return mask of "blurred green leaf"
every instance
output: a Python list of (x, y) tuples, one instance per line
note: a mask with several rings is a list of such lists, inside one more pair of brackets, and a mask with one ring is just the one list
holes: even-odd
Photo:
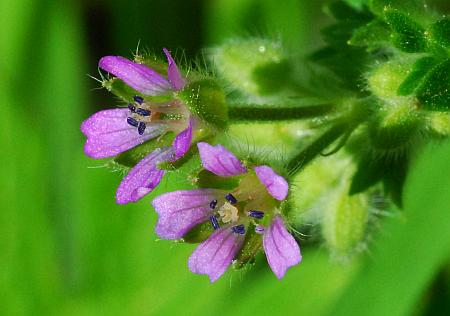
[(432, 57), (423, 57), (416, 61), (412, 67), (411, 71), (409, 74), (401, 84), (398, 89), (397, 94), (404, 96), (412, 94), (414, 91), (423, 81), (426, 75), (437, 63), (436, 59)]
[(359, 273), (349, 285), (337, 303), (329, 311), (329, 315), (337, 316), (342, 315), (411, 315), (436, 272), (450, 256), (450, 213), (448, 209), (450, 193), (450, 168), (448, 168), (448, 157), (450, 157), (450, 144), (447, 143), (439, 149), (432, 145), (421, 157), (414, 167), (407, 184), (405, 192), (405, 211), (402, 218), (395, 217), (386, 219), (383, 229), (384, 233), (374, 242), (372, 254), (365, 262)]
[(436, 22), (431, 25), (431, 37), (439, 44), (444, 47), (450, 47), (450, 18), (445, 18)]
[(424, 28), (417, 23), (409, 16), (397, 10), (389, 9), (384, 11), (384, 16), (386, 23), (390, 26), (393, 31), (392, 40), (394, 45), (401, 50), (407, 52), (411, 53), (416, 52), (422, 52), (426, 51), (427, 47), (427, 41), (425, 37), (425, 32)]
[(419, 101), (424, 109), (429, 110), (446, 111), (450, 110), (450, 59), (447, 59), (430, 70), (417, 89), (416, 94)]

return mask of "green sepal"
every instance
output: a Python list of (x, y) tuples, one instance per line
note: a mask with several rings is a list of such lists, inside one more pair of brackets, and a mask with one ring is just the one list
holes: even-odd
[(390, 30), (388, 25), (383, 21), (379, 19), (375, 19), (364, 26), (360, 27), (354, 31), (352, 36), (348, 43), (350, 45), (354, 46), (367, 47), (372, 50), (380, 47), (390, 42)]
[(392, 41), (395, 47), (401, 50), (409, 53), (422, 52), (427, 51), (427, 40), (425, 36), (425, 31), (423, 27), (416, 22), (410, 17), (406, 14), (394, 9), (385, 10), (384, 17), (386, 22), (391, 28), (393, 32), (392, 37)]
[(367, 154), (359, 160), (357, 170), (353, 176), (349, 192), (349, 195), (357, 194), (365, 191), (379, 182), (382, 181), (385, 192), (397, 206), (401, 207), (402, 203), (402, 194), (408, 168), (408, 160), (406, 154), (398, 154), (394, 159), (386, 157), (375, 157), (371, 154)]
[(413, 66), (409, 75), (405, 79), (399, 87), (397, 91), (397, 95), (406, 96), (412, 94), (415, 90), (420, 84), (423, 80), (426, 74), (437, 64), (437, 60), (432, 57), (423, 57), (415, 62)]
[(255, 225), (251, 223), (248, 226), (246, 235), (244, 240), (243, 245), (238, 253), (235, 258), (235, 261), (233, 267), (239, 269), (245, 266), (245, 264), (249, 263), (262, 248), (262, 235), (255, 232)]
[(450, 111), (450, 58), (433, 67), (428, 73), (419, 86), (416, 91), (416, 95), (421, 107), (426, 110), (446, 111)]
[(209, 221), (205, 221), (205, 222), (198, 224), (187, 233), (183, 236), (183, 240), (188, 243), (200, 243), (206, 240), (214, 231), (214, 229)]
[(201, 170), (197, 176), (198, 180), (196, 185), (201, 188), (213, 188), (217, 189), (230, 190), (235, 188), (239, 185), (240, 177), (237, 176), (233, 177), (222, 177), (218, 176), (207, 170)]
[(137, 163), (150, 153), (156, 149), (164, 147), (171, 146), (175, 136), (174, 132), (168, 132), (162, 136), (148, 141), (116, 156), (114, 159), (115, 162), (124, 166), (131, 167), (135, 166)]
[(449, 48), (450, 48), (450, 18), (444, 18), (432, 24), (430, 29), (431, 37), (435, 42), (444, 47)]
[(112, 79), (105, 80), (102, 82), (102, 86), (104, 87), (110, 92), (121, 99), (126, 102), (134, 102), (132, 97), (138, 95), (142, 96), (142, 94), (125, 84), (125, 82), (117, 78), (110, 78)]
[(223, 130), (226, 128), (228, 120), (228, 111), (225, 99), (225, 94), (223, 90), (215, 80), (209, 79), (204, 79), (196, 81), (190, 83), (181, 91), (177, 95), (184, 103), (189, 108), (190, 112), (200, 119), (205, 125), (218, 130)]
[(377, 183), (382, 179), (384, 172), (384, 161), (380, 159), (376, 160), (369, 153), (361, 158), (358, 164), (357, 169), (355, 173), (352, 178), (349, 193), (351, 195), (357, 194), (363, 192)]
[(420, 129), (424, 123), (422, 114), (417, 110), (415, 105), (408, 102), (413, 100), (405, 99), (404, 103), (386, 106), (386, 108), (380, 111), (377, 117), (374, 118), (369, 124), (369, 134), (371, 145), (377, 149), (384, 151), (387, 150), (402, 150), (416, 143), (414, 138), (420, 136)]

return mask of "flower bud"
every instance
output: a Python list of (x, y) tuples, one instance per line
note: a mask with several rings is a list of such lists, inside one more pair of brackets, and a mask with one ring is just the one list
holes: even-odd
[(225, 129), (228, 121), (228, 111), (225, 99), (225, 95), (223, 90), (214, 79), (202, 79), (200, 80), (191, 82), (186, 85), (184, 89), (180, 91), (177, 95), (193, 114), (201, 120), (205, 125), (214, 129), (221, 130)]
[(369, 125), (369, 132), (372, 145), (377, 148), (386, 150), (402, 148), (410, 145), (414, 145), (416, 139), (419, 135), (424, 122), (422, 114), (416, 109), (415, 105), (408, 102), (392, 105), (387, 105), (379, 111), (377, 117)]
[(366, 235), (366, 228), (368, 220), (369, 206), (367, 195), (363, 194), (352, 195), (348, 195), (349, 187), (349, 182), (343, 182), (330, 194), (323, 210), (322, 234), (326, 244), (333, 256), (343, 258), (347, 257), (357, 250), (364, 240)]
[(234, 40), (216, 48), (213, 55), (213, 61), (220, 75), (236, 89), (248, 94), (257, 95), (267, 95), (280, 90), (280, 89), (288, 79), (291, 68), (280, 43), (264, 39), (251, 39), (247, 40)]

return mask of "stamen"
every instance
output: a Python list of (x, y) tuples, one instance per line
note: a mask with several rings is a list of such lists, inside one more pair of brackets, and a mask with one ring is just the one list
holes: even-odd
[(217, 205), (218, 201), (216, 200), (212, 200), (210, 203), (210, 207), (211, 209), (215, 209)]
[(237, 199), (230, 193), (225, 196), (225, 197), (231, 204), (235, 204), (237, 203)]
[(146, 128), (146, 124), (143, 122), (139, 122), (138, 129), (138, 131), (139, 135), (143, 135), (144, 132)]
[(216, 230), (220, 228), (220, 226), (216, 217), (214, 216), (210, 216), (210, 218), (209, 219), (215, 231)]
[(139, 108), (137, 108), (136, 111), (137, 114), (143, 116), (150, 116), (151, 112), (151, 111), (145, 109)]
[(260, 225), (257, 225), (255, 228), (255, 233), (260, 234), (264, 234), (265, 230), (264, 226)]
[(128, 105), (128, 109), (132, 112), (135, 112), (136, 108), (133, 104), (129, 103)]
[(244, 233), (245, 235), (245, 226), (242, 224), (235, 226), (231, 228), (234, 233), (243, 235)]
[(132, 126), (137, 127), (138, 127), (139, 123), (138, 121), (131, 117), (127, 117), (127, 123)]
[(248, 213), (249, 216), (257, 219), (260, 219), (264, 217), (264, 212), (255, 210), (250, 210)]
[(134, 96), (133, 97), (134, 101), (138, 103), (138, 104), (142, 104), (144, 101), (143, 97), (136, 95)]

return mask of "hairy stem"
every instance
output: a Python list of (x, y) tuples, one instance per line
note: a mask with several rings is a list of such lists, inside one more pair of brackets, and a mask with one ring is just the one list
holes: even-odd
[(297, 120), (318, 117), (325, 115), (335, 110), (335, 106), (330, 104), (312, 105), (305, 106), (265, 105), (264, 106), (252, 104), (235, 104), (229, 106), (229, 117), (231, 122), (242, 121), (274, 121)]

